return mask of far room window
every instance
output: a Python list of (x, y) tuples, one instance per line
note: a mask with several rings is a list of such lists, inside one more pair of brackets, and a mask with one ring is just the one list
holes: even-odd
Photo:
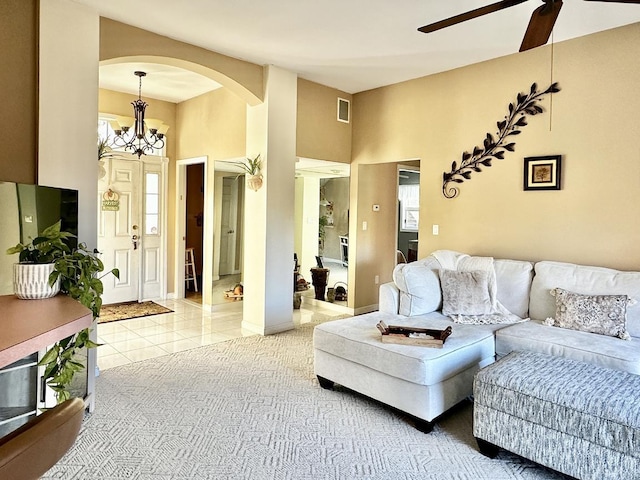
[(399, 185), (398, 195), (400, 204), (400, 230), (406, 232), (417, 232), (419, 224), (419, 185)]
[(160, 233), (159, 223), (160, 215), (160, 187), (159, 183), (160, 177), (158, 173), (145, 173), (145, 204), (144, 208), (145, 212), (145, 235), (159, 235)]

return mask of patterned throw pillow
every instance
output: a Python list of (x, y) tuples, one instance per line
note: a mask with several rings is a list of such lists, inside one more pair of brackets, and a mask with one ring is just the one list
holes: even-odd
[(570, 292), (560, 288), (556, 288), (549, 291), (556, 299), (556, 314), (555, 319), (547, 319), (546, 325), (554, 325), (563, 328), (616, 337), (623, 339), (631, 338), (626, 330), (626, 309), (629, 299), (627, 295), (583, 295)]
[(493, 306), (489, 291), (489, 272), (485, 271), (457, 271), (442, 269), (440, 271), (440, 277), (443, 300), (442, 314), (447, 315), (483, 315), (493, 313)]

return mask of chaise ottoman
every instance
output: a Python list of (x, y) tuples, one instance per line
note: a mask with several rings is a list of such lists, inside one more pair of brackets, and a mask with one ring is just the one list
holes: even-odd
[(474, 433), (482, 453), (491, 457), (497, 454), (500, 447), (565, 474), (581, 479), (605, 480), (640, 479), (640, 376), (575, 360), (533, 352), (513, 352), (477, 373), (474, 382)]
[[(494, 361), (494, 329), (470, 325), (457, 325), (438, 315), (431, 319), (408, 317), (379, 312), (375, 312), (344, 319), (322, 323), (315, 327), (313, 340), (314, 356), (314, 369), (322, 388), (331, 388), (336, 383), (405, 412), (414, 417), (416, 428), (427, 433), (432, 429), (435, 418), (472, 394), (473, 378), (478, 369)], [(452, 326), (452, 333), (446, 340), (442, 348), (384, 343), (375, 325), (382, 320), (387, 324), (421, 328), (442, 329)]]

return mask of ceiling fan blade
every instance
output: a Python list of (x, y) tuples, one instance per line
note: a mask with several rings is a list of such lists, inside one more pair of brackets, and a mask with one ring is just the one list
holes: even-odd
[(519, 51), (521, 52), (546, 44), (550, 36), (559, 13), (562, 6), (562, 0), (552, 0), (537, 8), (533, 13), (528, 26)]
[(612, 3), (623, 3), (636, 4), (640, 4), (640, 0), (584, 0), (587, 1), (605, 2)]
[(491, 13), (523, 3), (528, 0), (503, 0), (465, 13), (418, 28), (418, 31), (425, 33), (429, 33), (469, 20)]

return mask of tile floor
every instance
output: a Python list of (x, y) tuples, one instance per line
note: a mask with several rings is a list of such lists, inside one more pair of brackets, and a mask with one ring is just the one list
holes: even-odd
[[(173, 313), (162, 314), (127, 320), (98, 324), (97, 329), (98, 342), (102, 344), (98, 349), (98, 368), (102, 370), (168, 354), (225, 341), (239, 337), (253, 335), (253, 333), (241, 328), (242, 314), (242, 302), (231, 302), (214, 306), (211, 312), (204, 310), (199, 303), (182, 299), (159, 301), (155, 302), (173, 310)], [(303, 304), (303, 308), (294, 311), (294, 324), (299, 325), (313, 321), (327, 321), (345, 313), (311, 304), (307, 305)]]

